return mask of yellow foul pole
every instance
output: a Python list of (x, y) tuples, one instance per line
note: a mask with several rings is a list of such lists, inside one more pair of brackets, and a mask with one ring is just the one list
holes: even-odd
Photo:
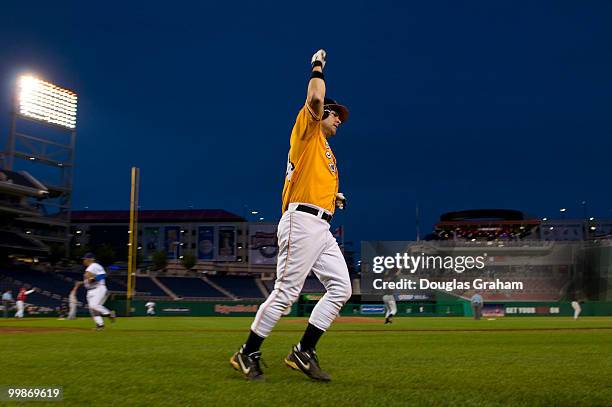
[(131, 174), (131, 188), (130, 211), (128, 254), (128, 268), (127, 291), (126, 316), (131, 315), (131, 303), (135, 290), (136, 273), (138, 240), (138, 226), (137, 222), (138, 216), (139, 182), (140, 170), (136, 167), (132, 167)]

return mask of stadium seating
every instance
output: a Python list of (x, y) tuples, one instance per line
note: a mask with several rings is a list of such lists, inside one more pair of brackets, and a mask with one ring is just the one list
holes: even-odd
[(107, 272), (107, 277), (105, 281), (108, 290), (112, 291), (121, 292), (127, 292), (127, 276), (123, 276), (115, 275)]
[[(45, 293), (34, 292), (27, 295), (26, 300), (26, 304), (31, 304), (42, 307), (56, 308), (61, 305), (62, 301), (58, 298), (53, 298), (59, 296), (48, 292), (47, 288), (39, 287)], [(20, 288), (22, 287), (22, 284), (18, 283), (13, 279), (7, 275), (6, 271), (2, 271), (0, 274), (0, 291), (10, 290), (14, 301), (15, 301)]]
[(27, 284), (62, 296), (67, 296), (73, 287), (73, 283), (69, 282), (52, 272), (45, 272), (29, 269), (24, 269), (22, 270), (4, 270), (0, 271), (0, 274), (9, 277), (19, 283)]
[(255, 277), (229, 276), (207, 276), (213, 283), (217, 284), (238, 297), (243, 298), (264, 298), (263, 294), (257, 285)]
[(183, 297), (203, 297), (222, 298), (226, 298), (226, 296), (199, 278), (171, 277), (158, 277), (158, 280), (178, 296)]
[(68, 278), (74, 281), (79, 281), (83, 279), (83, 272), (63, 271), (56, 271), (56, 274), (60, 275), (66, 278)]
[[(109, 291), (125, 292), (127, 289), (126, 280), (126, 276), (117, 275), (113, 275), (112, 272), (107, 272), (107, 277), (105, 281), (106, 286)], [(83, 281), (83, 272), (67, 271), (59, 271), (55, 273), (57, 274), (66, 277), (74, 281)]]
[(162, 297), (167, 295), (151, 278), (147, 277), (136, 277), (136, 295), (139, 296), (145, 296), (145, 295)]
[(26, 303), (31, 304), (53, 308), (60, 307), (62, 300), (50, 297), (37, 292), (29, 294), (26, 298)]

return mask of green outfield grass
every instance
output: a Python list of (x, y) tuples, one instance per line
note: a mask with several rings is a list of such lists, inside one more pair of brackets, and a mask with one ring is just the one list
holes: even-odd
[(341, 320), (324, 336), (318, 347), (321, 364), (334, 378), (331, 383), (316, 383), (285, 367), (281, 360), (299, 339), (306, 319), (284, 318), (263, 347), (267, 381), (263, 383), (246, 382), (228, 363), (230, 356), (244, 342), (252, 318), (208, 317), (122, 318), (102, 332), (91, 331), (92, 321), (84, 317), (73, 322), (48, 319), (0, 320), (0, 385), (29, 386), (63, 385), (65, 405), (147, 406), (276, 405), (304, 406), (417, 405), (506, 405), (543, 406), (612, 405), (612, 317), (586, 317), (576, 321), (566, 317), (521, 317), (474, 321), (466, 318), (397, 318), (393, 325), (383, 325), (381, 318)]

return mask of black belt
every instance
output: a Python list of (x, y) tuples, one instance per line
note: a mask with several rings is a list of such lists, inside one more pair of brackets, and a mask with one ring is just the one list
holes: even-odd
[[(297, 211), (300, 211), (308, 213), (314, 215), (318, 217), (319, 213), (319, 210), (306, 205), (299, 204), (296, 208)], [(325, 212), (323, 212), (321, 216), (321, 218), (329, 223), (330, 223), (332, 219), (332, 215), (329, 214)]]

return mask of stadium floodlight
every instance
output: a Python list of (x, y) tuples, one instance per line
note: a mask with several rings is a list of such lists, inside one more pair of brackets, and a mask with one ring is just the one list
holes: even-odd
[(77, 94), (71, 90), (65, 89), (30, 75), (23, 75), (18, 80), (17, 103), (17, 111), (22, 116), (67, 128), (72, 130), (76, 128), (77, 98)]

